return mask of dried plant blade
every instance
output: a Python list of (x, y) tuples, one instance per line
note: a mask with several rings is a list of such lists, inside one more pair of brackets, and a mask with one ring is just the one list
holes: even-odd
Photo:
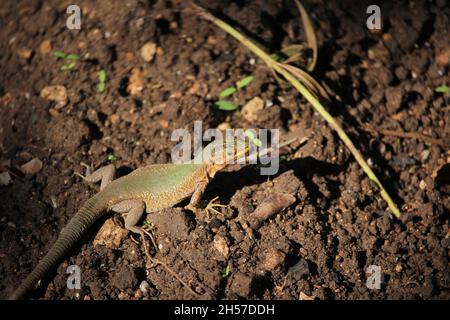
[(335, 130), (338, 135), (350, 151), (367, 176), (371, 180), (377, 185), (380, 190), (380, 195), (386, 202), (393, 215), (400, 219), (401, 213), (392, 199), (378, 178), (364, 159), (362, 155), (354, 145), (350, 138), (333, 117), (313, 94), (293, 75), (288, 71), (278, 65), (278, 62), (251, 41), (230, 25), (209, 13), (204, 9), (191, 2), (191, 7), (196, 14), (210, 21), (239, 41), (268, 65), (268, 67), (280, 74), (295, 87), (298, 91), (328, 123), (333, 130)]
[(301, 16), (302, 23), (305, 31), (306, 37), (307, 42), (309, 46), (313, 51), (313, 54), (312, 59), (308, 65), (307, 69), (310, 73), (315, 67), (317, 62), (318, 50), (317, 45), (317, 41), (312, 23), (305, 9), (299, 0), (295, 0), (296, 3), (300, 12)]
[(320, 96), (328, 100), (330, 100), (330, 98), (327, 92), (323, 87), (322, 85), (318, 83), (315, 79), (306, 72), (301, 69), (297, 67), (286, 64), (279, 64), (281, 67), (287, 70), (297, 77), (300, 82), (304, 84), (314, 93), (315, 93), (316, 97)]

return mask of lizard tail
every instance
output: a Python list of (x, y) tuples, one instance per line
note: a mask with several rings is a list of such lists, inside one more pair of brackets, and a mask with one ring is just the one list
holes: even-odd
[(72, 246), (74, 244), (82, 237), (84, 233), (97, 219), (103, 215), (107, 208), (105, 206), (105, 201), (101, 201), (98, 193), (97, 195), (91, 198), (84, 204), (61, 232), (57, 240), (49, 251), (41, 260), (36, 267), (13, 293), (8, 299), (13, 300), (21, 299), (28, 291), (32, 289), (37, 282), (46, 274), (59, 263)]

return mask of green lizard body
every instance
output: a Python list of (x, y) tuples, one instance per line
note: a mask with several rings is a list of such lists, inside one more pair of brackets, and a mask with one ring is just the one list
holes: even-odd
[[(210, 180), (221, 170), (240, 157), (247, 155), (250, 149), (250, 144), (247, 140), (237, 148), (225, 141), (215, 141), (206, 146), (200, 154), (193, 160), (183, 164), (159, 164), (149, 165), (135, 170), (127, 175), (112, 181), (91, 198), (87, 200), (61, 232), (55, 243), (34, 269), (9, 298), (14, 299), (19, 299), (32, 289), (37, 282), (60, 262), (75, 243), (80, 240), (83, 235), (93, 223), (110, 210), (122, 213), (128, 213), (131, 217), (130, 221), (125, 220), (125, 227), (131, 231), (141, 233), (141, 229), (135, 226), (144, 211), (150, 213), (173, 206), (191, 196), (190, 204), (185, 208), (195, 211), (203, 193)], [(211, 155), (214, 148), (216, 156)], [(113, 174), (108, 177), (113, 179)], [(96, 179), (90, 182), (100, 181)]]

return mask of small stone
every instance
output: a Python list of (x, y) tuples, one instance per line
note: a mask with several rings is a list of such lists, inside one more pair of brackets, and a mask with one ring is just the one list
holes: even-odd
[(60, 113), (59, 111), (54, 108), (50, 108), (49, 111), (50, 115), (55, 118), (58, 117), (59, 117)]
[(226, 122), (223, 122), (219, 124), (218, 127), (219, 130), (224, 131), (231, 128), (231, 127), (230, 123)]
[(25, 59), (29, 59), (31, 56), (33, 52), (33, 51), (27, 48), (21, 48), (17, 50), (17, 52), (18, 56)]
[(12, 179), (9, 173), (10, 172), (4, 172), (0, 173), (0, 186), (6, 186), (10, 184)]
[(101, 245), (105, 246), (110, 249), (118, 249), (122, 241), (128, 233), (128, 231), (115, 224), (112, 218), (108, 218), (105, 222), (100, 229), (95, 238), (93, 242), (94, 246)]
[(314, 300), (315, 298), (314, 296), (310, 296), (305, 294), (304, 292), (300, 292), (299, 296), (299, 300), (303, 300), (307, 301), (310, 300)]
[(44, 56), (48, 54), (52, 49), (51, 45), (51, 41), (47, 39), (42, 41), (39, 47), (39, 50), (40, 54)]
[(150, 288), (150, 287), (149, 283), (145, 280), (143, 281), (142, 281), (139, 287), (140, 290), (144, 296), (147, 296), (149, 292)]
[(402, 266), (399, 264), (398, 263), (395, 267), (395, 272), (400, 273), (402, 270)]
[(237, 274), (236, 274), (230, 287), (231, 291), (240, 296), (241, 297), (247, 297), (250, 295), (252, 287), (252, 283), (253, 279), (245, 274), (239, 273)]
[(40, 95), (43, 98), (47, 100), (53, 101), (57, 103), (55, 107), (57, 108), (61, 108), (65, 106), (66, 105), (68, 101), (68, 97), (67, 90), (64, 86), (60, 85), (53, 85), (51, 86), (47, 86), (42, 89)]
[(229, 247), (226, 240), (221, 236), (220, 235), (216, 235), (214, 239), (214, 247), (223, 257), (227, 258), (229, 254)]
[(207, 39), (207, 43), (211, 45), (213, 45), (217, 44), (218, 41), (217, 40), (214, 36), (210, 35), (209, 35)]
[(281, 251), (274, 248), (269, 248), (271, 249), (268, 249), (263, 260), (262, 265), (265, 270), (271, 270), (276, 269), (276, 268), (284, 263), (286, 256), (286, 254)]
[(258, 112), (264, 108), (264, 102), (261, 98), (257, 97), (254, 97), (253, 99), (246, 103), (242, 109), (242, 114), (245, 119), (250, 122), (255, 122), (258, 118)]
[(120, 292), (118, 295), (118, 299), (121, 300), (127, 300), (129, 299), (129, 295), (125, 292)]
[(41, 160), (37, 158), (33, 158), (33, 159), (26, 163), (20, 167), (20, 171), (25, 174), (34, 174), (38, 172), (42, 169), (43, 165), (42, 161)]
[(448, 65), (450, 62), (450, 45), (448, 45), (442, 49), (436, 56), (436, 62), (440, 65), (445, 66), (443, 65)]
[(127, 88), (128, 93), (131, 95), (138, 95), (143, 89), (142, 71), (138, 68), (134, 68), (131, 70), (131, 74)]
[(120, 118), (117, 114), (113, 114), (110, 116), (110, 120), (113, 125), (115, 125), (119, 123), (120, 122)]
[(140, 52), (141, 52), (141, 56), (144, 61), (148, 62), (152, 61), (155, 55), (157, 47), (155, 43), (151, 42), (147, 42), (147, 43), (143, 45)]
[(425, 190), (427, 186), (426, 182), (423, 180), (421, 180), (419, 184), (419, 188), (422, 190)]
[(424, 162), (428, 160), (430, 154), (430, 150), (429, 149), (425, 149), (427, 150), (422, 151), (421, 156), (421, 161)]

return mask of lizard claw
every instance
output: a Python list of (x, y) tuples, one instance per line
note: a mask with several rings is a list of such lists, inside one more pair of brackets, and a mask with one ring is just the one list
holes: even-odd
[(219, 203), (216, 203), (216, 200), (220, 197), (216, 196), (211, 200), (209, 202), (205, 209), (207, 210), (208, 214), (208, 219), (209, 217), (209, 213), (210, 211), (218, 215), (222, 213), (221, 212), (214, 208), (220, 208), (225, 207), (227, 206)]

